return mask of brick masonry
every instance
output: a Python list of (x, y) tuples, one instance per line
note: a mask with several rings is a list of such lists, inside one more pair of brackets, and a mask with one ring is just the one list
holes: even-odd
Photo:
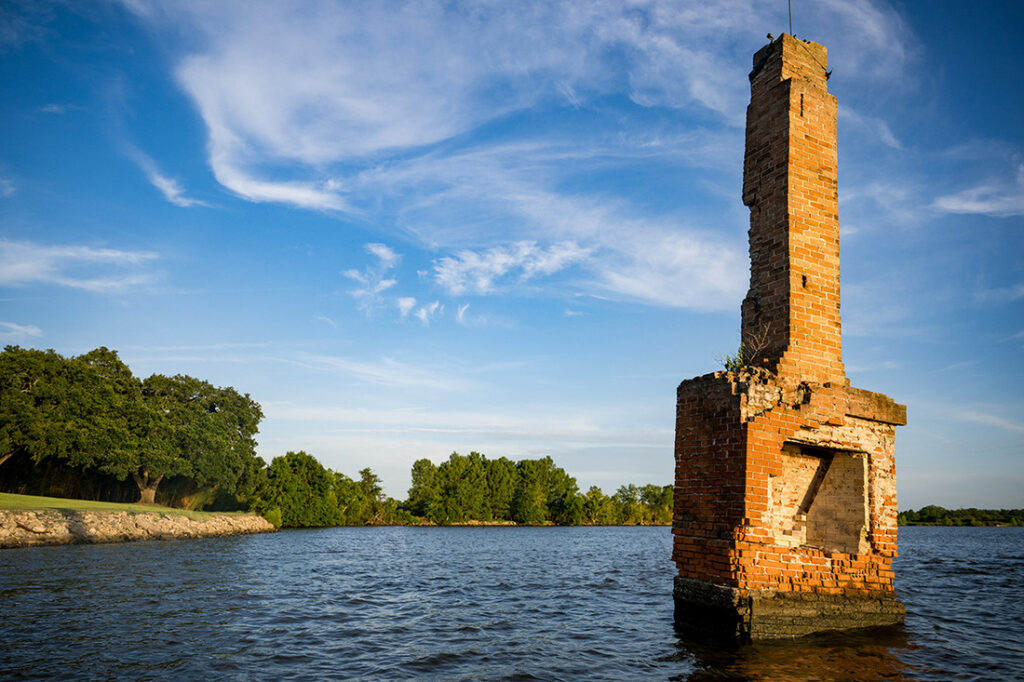
[(906, 409), (886, 396), (850, 387), (842, 361), (839, 279), (839, 238), (837, 202), (836, 99), (827, 92), (827, 49), (785, 34), (754, 54), (744, 165), (743, 200), (750, 209), (750, 288), (742, 306), (742, 335), (751, 365), (738, 372), (718, 372), (682, 382), (677, 395), (675, 511), (673, 557), (679, 569), (675, 587), (677, 621), (705, 631), (713, 624), (738, 639), (790, 637), (821, 630), (902, 623), (904, 611), (893, 590), (892, 560), (897, 551), (894, 427), (906, 423)]

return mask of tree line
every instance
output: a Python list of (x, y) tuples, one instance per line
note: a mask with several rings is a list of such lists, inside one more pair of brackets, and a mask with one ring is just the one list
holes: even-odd
[(438, 524), (500, 521), (532, 525), (580, 525), (669, 524), (672, 516), (672, 486), (647, 485), (639, 488), (632, 484), (620, 487), (614, 495), (606, 496), (596, 485), (581, 495), (575, 479), (555, 464), (550, 457), (513, 461), (506, 458), (490, 459), (480, 453), (472, 452), (465, 456), (454, 453), (438, 466), (426, 458), (413, 463), (407, 507), (412, 514)]
[(898, 525), (932, 525), (955, 526), (1019, 526), (1024, 525), (1024, 509), (988, 509), (966, 508), (951, 510), (939, 506), (929, 505), (916, 511), (912, 510), (898, 512)]
[(672, 518), (672, 486), (622, 486), (610, 497), (595, 486), (581, 494), (575, 480), (549, 458), (516, 460), (454, 453), (438, 466), (425, 458), (414, 463), (408, 501), (402, 502), (383, 495), (380, 478), (368, 467), (360, 471), (358, 480), (326, 468), (307, 452), (289, 452), (267, 463), (254, 453), (262, 409), (249, 395), (187, 375), (136, 377), (114, 350), (102, 347), (71, 358), (53, 352), (9, 346), (0, 355), (0, 491), (162, 504), (190, 508), (254, 510), (278, 526), (303, 527), (343, 525), (452, 524), (476, 522), (573, 525), (669, 524)]

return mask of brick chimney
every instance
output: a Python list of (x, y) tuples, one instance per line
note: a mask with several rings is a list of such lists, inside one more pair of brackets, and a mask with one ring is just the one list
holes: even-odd
[(771, 369), (775, 374), (821, 383), (846, 384), (841, 345), (836, 129), (837, 101), (827, 90), (827, 51), (823, 46), (784, 35), (755, 53), (751, 82), (751, 101), (747, 111), (746, 148), (744, 163), (743, 201), (750, 209), (749, 243), (751, 264), (750, 288), (742, 307), (742, 337), (747, 353), (757, 352), (751, 363)]
[(893, 591), (892, 559), (896, 554), (895, 426), (906, 423), (906, 408), (883, 395), (850, 387), (842, 364), (839, 277), (839, 237), (837, 207), (836, 101), (827, 91), (827, 53), (823, 46), (784, 35), (755, 53), (747, 121), (742, 201), (750, 208), (750, 290), (741, 308), (745, 367), (682, 381), (677, 392), (675, 457), (676, 463), (673, 557), (679, 569), (674, 588), (677, 624), (707, 632), (714, 629), (741, 640), (792, 637), (823, 630), (902, 623), (905, 610)]

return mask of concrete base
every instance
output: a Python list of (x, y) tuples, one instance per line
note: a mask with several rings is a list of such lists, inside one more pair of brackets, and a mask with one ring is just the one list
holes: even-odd
[(675, 619), (679, 629), (702, 635), (714, 635), (741, 641), (792, 638), (823, 631), (896, 625), (904, 622), (905, 608), (893, 593), (821, 594), (769, 590), (761, 591), (745, 591), (676, 576), (674, 585)]

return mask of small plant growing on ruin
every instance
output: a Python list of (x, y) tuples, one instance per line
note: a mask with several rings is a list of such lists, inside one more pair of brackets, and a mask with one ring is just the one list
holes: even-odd
[(737, 372), (743, 369), (747, 364), (745, 356), (745, 352), (744, 344), (741, 342), (735, 355), (725, 354), (717, 358), (722, 364), (727, 372)]
[(769, 328), (767, 324), (762, 324), (758, 331), (749, 333), (745, 337), (741, 342), (735, 355), (727, 354), (716, 357), (728, 372), (738, 372), (755, 364), (761, 354), (768, 346), (768, 336)]

